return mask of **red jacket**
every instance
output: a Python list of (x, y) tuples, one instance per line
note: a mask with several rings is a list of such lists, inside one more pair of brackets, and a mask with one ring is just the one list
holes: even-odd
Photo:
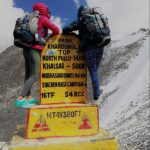
[[(38, 24), (38, 29), (37, 33), (39, 33), (44, 29), (46, 29), (45, 32), (44, 31), (41, 35), (41, 37), (46, 37), (44, 36), (48, 33), (48, 29), (50, 29), (52, 31), (52, 35), (56, 35), (59, 34), (59, 29), (55, 24), (50, 21), (49, 9), (48, 8), (44, 3), (35, 3), (33, 6), (33, 11), (37, 10), (38, 11), (39, 11), (41, 16), (40, 16)], [(34, 49), (43, 50), (44, 47), (38, 44), (34, 44), (32, 48)]]

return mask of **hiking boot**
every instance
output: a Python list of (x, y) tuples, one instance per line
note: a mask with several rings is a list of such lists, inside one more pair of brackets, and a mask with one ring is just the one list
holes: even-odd
[(27, 98), (24, 98), (20, 100), (18, 99), (16, 99), (15, 103), (16, 107), (26, 108), (30, 108), (36, 104), (32, 104), (28, 103), (29, 102), (25, 99)]
[(37, 104), (39, 102), (33, 97), (29, 96), (27, 100), (29, 104)]
[(94, 99), (96, 102), (98, 100), (99, 96), (95, 96)]

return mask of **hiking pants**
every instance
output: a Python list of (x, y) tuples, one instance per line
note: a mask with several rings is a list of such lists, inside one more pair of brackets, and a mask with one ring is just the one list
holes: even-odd
[(31, 94), (31, 89), (34, 83), (39, 80), (40, 74), (40, 57), (41, 51), (39, 50), (35, 50), (31, 48), (32, 49), (27, 48), (25, 49), (23, 49), (23, 53), (25, 61), (25, 72), (24, 85), (21, 91), (21, 94), (20, 95), (24, 97), (26, 96), (30, 96)]
[(92, 81), (93, 89), (93, 95), (94, 97), (98, 97), (100, 94), (100, 89), (99, 91), (100, 85), (100, 84), (98, 76), (98, 69), (100, 62), (102, 58), (104, 49), (102, 48), (97, 48), (91, 49), (93, 48), (87, 48), (86, 51), (86, 61), (87, 65), (90, 75)]

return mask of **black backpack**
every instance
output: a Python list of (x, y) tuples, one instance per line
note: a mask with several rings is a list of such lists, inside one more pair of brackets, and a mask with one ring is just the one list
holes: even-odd
[(30, 14), (26, 14), (26, 15), (22, 17), (17, 19), (16, 21), (15, 28), (13, 33), (14, 37), (14, 44), (18, 47), (22, 48), (27, 47), (32, 47), (35, 42), (41, 44), (39, 45), (43, 45), (47, 42), (46, 41), (45, 39), (41, 37), (41, 33), (45, 30), (42, 30), (42, 32), (38, 34), (37, 35), (38, 26), (38, 22), (40, 15), (41, 14), (37, 11), (34, 11), (34, 12)]
[(87, 9), (81, 12), (81, 19), (83, 23), (85, 28), (86, 28), (86, 30), (88, 37), (92, 43), (93, 44), (101, 47), (105, 46), (110, 43), (111, 39), (109, 26), (108, 23), (108, 19), (101, 13), (100, 15), (100, 9), (98, 8), (92, 8), (90, 9), (91, 8)]

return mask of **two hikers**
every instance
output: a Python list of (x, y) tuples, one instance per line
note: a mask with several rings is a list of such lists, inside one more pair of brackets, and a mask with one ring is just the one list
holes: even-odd
[[(40, 74), (40, 56), (45, 44), (41, 44), (42, 41), (39, 40), (34, 42), (33, 46), (29, 47), (23, 47), (23, 54), (25, 61), (25, 75), (24, 84), (21, 90), (20, 96), (16, 99), (15, 103), (17, 107), (22, 107), (29, 108), (37, 103), (36, 99), (35, 98), (31, 96), (31, 89), (34, 83), (39, 80)], [(52, 31), (52, 35), (56, 35), (59, 34), (59, 30), (57, 26), (50, 21), (50, 12), (48, 8), (45, 4), (41, 3), (35, 3), (33, 6), (33, 12), (38, 11), (40, 14), (38, 21), (38, 24), (37, 35), (40, 34), (39, 36), (44, 40), (48, 33), (48, 29), (50, 29)], [(16, 43), (17, 45), (17, 40)]]
[[(97, 102), (100, 98), (100, 86), (98, 74), (98, 68), (102, 58), (104, 50), (104, 46), (108, 44), (110, 41), (110, 31), (107, 23), (107, 19), (103, 17), (104, 16), (97, 11), (93, 9), (90, 9), (87, 5), (83, 5), (79, 7), (77, 15), (77, 20), (76, 20), (67, 26), (63, 28), (63, 34), (67, 34), (73, 31), (79, 31), (79, 38), (81, 42), (81, 45), (80, 50), (84, 51), (85, 52), (87, 67), (89, 71), (91, 77), (93, 88), (93, 94), (94, 102)], [(16, 106), (21, 107), (30, 107), (36, 103), (36, 101), (32, 96), (31, 98), (31, 93), (30, 91), (33, 84), (39, 79), (40, 59), (40, 54), (44, 47), (43, 43), (39, 40), (39, 43), (36, 41), (34, 45), (30, 48), (24, 48), (23, 51), (24, 56), (25, 60), (25, 83), (21, 91), (20, 95), (16, 101)], [(50, 18), (48, 7), (45, 4), (41, 3), (36, 3), (33, 7), (33, 11), (39, 11), (40, 13), (40, 17), (38, 23), (38, 29), (37, 33), (39, 33), (39, 37), (43, 38), (43, 40), (46, 36), (49, 29), (53, 31), (53, 35), (59, 34), (59, 30), (57, 26), (56, 26), (49, 20)], [(44, 33), (43, 31), (44, 28)]]

